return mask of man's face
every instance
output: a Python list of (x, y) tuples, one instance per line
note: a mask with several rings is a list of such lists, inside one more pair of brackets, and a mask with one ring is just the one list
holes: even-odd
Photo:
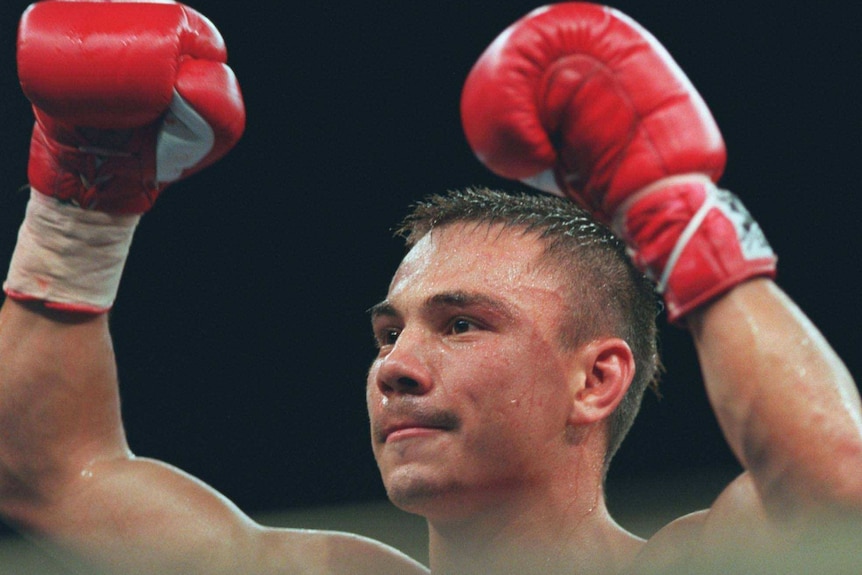
[(419, 241), (403, 260), (392, 281), (387, 299), (372, 310), (373, 326), (380, 349), (368, 375), (367, 400), (371, 422), (373, 450), (390, 498), (402, 508), (431, 517), (436, 514), (452, 518), (473, 513), (521, 489), (525, 494), (538, 489), (551, 474), (560, 473), (573, 394), (572, 377), (577, 378), (576, 351), (565, 351), (560, 344), (561, 321), (568, 309), (561, 277), (538, 264), (542, 246), (534, 236), (504, 228), (455, 224), (434, 230)]

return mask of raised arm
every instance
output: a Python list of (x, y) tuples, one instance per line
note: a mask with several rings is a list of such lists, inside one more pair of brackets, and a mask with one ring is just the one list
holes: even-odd
[(857, 387), (846, 367), (817, 329), (795, 304), (771, 281), (754, 281), (737, 287), (719, 299), (689, 315), (687, 319), (698, 353), (707, 391), (725, 436), (734, 452), (750, 475), (769, 517), (778, 522), (805, 528), (808, 523), (824, 513), (842, 518), (862, 517), (862, 412)]
[(757, 516), (762, 524), (795, 532), (836, 511), (862, 513), (862, 422), (858, 392), (848, 372), (816, 329), (772, 281), (777, 260), (758, 226), (735, 196), (715, 186), (725, 166), (724, 144), (716, 124), (698, 93), (658, 41), (631, 19), (611, 9), (584, 3), (559, 3), (532, 12), (500, 35), (479, 59), (466, 81), (461, 106), (466, 135), (478, 157), (494, 172), (578, 201), (626, 241), (635, 264), (657, 283), (671, 321), (692, 331), (710, 396), (726, 438), (748, 472), (718, 502), (710, 519), (750, 536), (742, 521)]
[(19, 71), (23, 88), (33, 104), (36, 118), (28, 173), (33, 190), (4, 289), (8, 296), (0, 311), (0, 512), (8, 523), (113, 572), (166, 574), (269, 573), (423, 573), (423, 567), (383, 545), (347, 534), (267, 529), (254, 523), (226, 499), (201, 482), (168, 465), (131, 454), (121, 422), (117, 375), (107, 313), (113, 303), (135, 226), (165, 186), (219, 159), (238, 141), (244, 125), (244, 107), (235, 78), (226, 64), (223, 40), (209, 21), (184, 5), (166, 3), (40, 2), (23, 15), (19, 35)]

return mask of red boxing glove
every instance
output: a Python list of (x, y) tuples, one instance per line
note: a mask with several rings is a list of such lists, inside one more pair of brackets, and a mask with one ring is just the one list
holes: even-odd
[(164, 187), (217, 161), (235, 145), (244, 130), (245, 114), (240, 90), (232, 71), (225, 65), (226, 51), (221, 35), (209, 20), (189, 7), (175, 3), (126, 3), (47, 1), (34, 4), (22, 15), (18, 36), (18, 74), (24, 92), (33, 105), (36, 118), (28, 174), (32, 187), (40, 193), (90, 209), (113, 213), (134, 214), (146, 212)]
[(226, 65), (225, 43), (212, 23), (193, 9), (174, 2), (106, 2), (102, 1), (43, 1), (30, 6), (21, 18), (18, 37), (18, 71), (22, 88), (33, 105), (35, 120), (28, 171), (32, 192), (4, 288), (12, 299), (42, 301), (47, 306), (76, 312), (101, 313), (112, 307), (139, 215), (149, 210), (164, 187), (217, 161), (235, 145), (244, 130), (245, 112), (240, 90), (232, 71)]
[[(659, 283), (672, 321), (749, 276), (774, 274), (775, 259), (767, 245), (725, 257), (728, 241), (740, 246), (754, 241), (741, 238), (751, 227), (737, 229), (732, 223), (751, 220), (735, 217), (718, 242), (693, 242), (708, 254), (676, 245), (700, 237), (703, 228), (686, 229), (687, 223), (704, 203), (724, 169), (726, 156), (722, 137), (705, 103), (673, 59), (651, 34), (625, 15), (611, 8), (585, 3), (564, 3), (538, 8), (508, 28), (482, 54), (468, 76), (462, 94), (461, 109), (464, 132), (477, 157), (495, 173), (577, 201), (626, 240), (636, 264)], [(667, 186), (680, 186), (691, 195), (687, 203), (694, 209), (680, 226), (678, 206), (648, 210), (651, 226), (640, 226), (636, 239), (629, 227), (633, 215), (648, 213), (636, 207), (646, 188), (655, 193)], [(716, 217), (697, 217), (698, 226), (713, 222)]]
[(613, 228), (625, 240), (635, 265), (656, 282), (658, 291), (663, 295), (669, 321), (682, 324), (686, 314), (749, 278), (775, 276), (777, 260), (760, 227), (735, 195), (717, 187), (705, 177), (682, 176), (661, 180), (638, 195), (621, 208)]

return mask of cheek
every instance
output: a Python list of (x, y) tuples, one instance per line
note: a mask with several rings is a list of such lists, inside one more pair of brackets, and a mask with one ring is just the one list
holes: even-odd
[(559, 373), (548, 365), (547, 358), (536, 355), (528, 348), (494, 356), (492, 361), (461, 367), (460, 379), (469, 382), (454, 393), (460, 406), (469, 406), (472, 413), (482, 419), (484, 425), (498, 433), (515, 434), (527, 436), (549, 416), (549, 412), (559, 407), (562, 399), (559, 395)]
[(376, 383), (378, 370), (378, 363), (376, 360), (369, 369), (366, 380), (366, 404), (369, 416), (373, 422), (375, 414), (385, 404), (386, 400), (385, 396), (381, 393)]
[(565, 429), (569, 403), (568, 386), (563, 368), (557, 357), (540, 346), (533, 346), (514, 350), (497, 360), (492, 369), (492, 376), (485, 380), (485, 385), (470, 387), (469, 401), (482, 404), (481, 408), (488, 418), (488, 424), (527, 441), (531, 441), (557, 435)]

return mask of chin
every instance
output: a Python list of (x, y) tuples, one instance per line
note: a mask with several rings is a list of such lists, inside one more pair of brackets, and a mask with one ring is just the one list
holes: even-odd
[(415, 473), (405, 473), (401, 469), (384, 480), (387, 495), (391, 503), (403, 511), (424, 517), (433, 521), (457, 521), (471, 515), (479, 503), (471, 498), (460, 483), (449, 478), (433, 478)]
[(415, 473), (405, 473), (403, 469), (384, 479), (387, 495), (391, 502), (403, 510), (410, 512), (419, 513), (418, 508), (422, 508), (438, 500), (443, 489), (432, 481)]
[(432, 477), (415, 469), (400, 468), (388, 474), (383, 477), (387, 495), (390, 501), (401, 510), (411, 513), (426, 516), (439, 509), (456, 490), (451, 481), (447, 481)]

